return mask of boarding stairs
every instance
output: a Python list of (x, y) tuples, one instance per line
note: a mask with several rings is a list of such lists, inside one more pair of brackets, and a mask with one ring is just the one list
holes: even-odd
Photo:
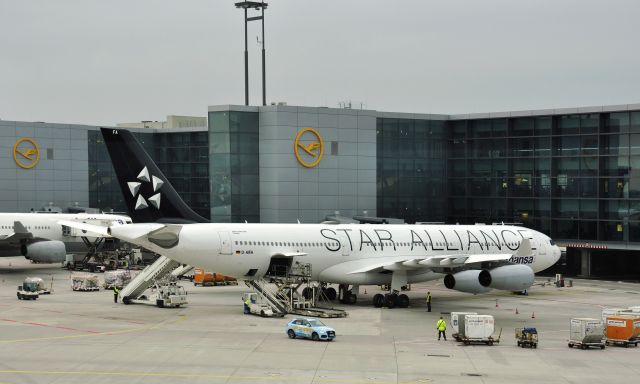
[(156, 283), (157, 280), (161, 279), (179, 266), (180, 266), (180, 263), (176, 261), (160, 255), (155, 262), (144, 269), (128, 284), (120, 291), (120, 296), (124, 304), (129, 304), (132, 300), (137, 299), (149, 288)]
[(179, 278), (184, 275), (188, 273), (194, 269), (194, 267), (185, 264), (178, 267), (171, 272), (171, 275), (177, 278)]
[(344, 311), (331, 308), (321, 308), (315, 306), (316, 298), (314, 294), (309, 300), (297, 291), (304, 285), (310, 288), (311, 269), (311, 265), (304, 263), (297, 263), (285, 269), (282, 273), (269, 274), (263, 278), (244, 281), (246, 285), (253, 288), (260, 296), (263, 302), (268, 303), (274, 313), (288, 314), (287, 313), (307, 316), (322, 317), (344, 317), (348, 314)]

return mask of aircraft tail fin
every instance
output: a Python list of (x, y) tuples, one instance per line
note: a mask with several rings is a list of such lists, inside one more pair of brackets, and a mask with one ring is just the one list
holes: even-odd
[(208, 222), (207, 220), (196, 213), (185, 203), (139, 142), (130, 131), (122, 129), (100, 128), (115, 171), (118, 182), (127, 206), (129, 215), (135, 223), (148, 223), (152, 222), (175, 223)]

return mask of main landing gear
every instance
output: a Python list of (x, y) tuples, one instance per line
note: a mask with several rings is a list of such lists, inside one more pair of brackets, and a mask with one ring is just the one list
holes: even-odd
[(374, 295), (373, 300), (373, 304), (376, 308), (387, 307), (390, 309), (397, 307), (402, 308), (407, 308), (409, 305), (409, 297), (405, 294), (398, 294), (395, 292), (385, 294), (378, 294)]
[(357, 301), (357, 296), (359, 292), (359, 286), (355, 285), (349, 290), (349, 285), (345, 284), (340, 284), (339, 289), (338, 296), (340, 303), (354, 305)]

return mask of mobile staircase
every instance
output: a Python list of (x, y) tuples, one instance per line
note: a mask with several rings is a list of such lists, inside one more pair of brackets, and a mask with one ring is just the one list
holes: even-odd
[(287, 314), (287, 313), (313, 317), (333, 318), (338, 317), (347, 317), (347, 312), (339, 309), (318, 307), (314, 305), (319, 299), (319, 294), (313, 294), (308, 299), (297, 291), (304, 285), (308, 289), (319, 292), (311, 287), (311, 264), (295, 262), (295, 264), (285, 267), (281, 266), (276, 270), (271, 269), (269, 273), (263, 278), (251, 280), (245, 280), (245, 284), (255, 290), (259, 295), (264, 303), (268, 303), (274, 313)]
[(159, 280), (180, 265), (180, 263), (171, 259), (167, 258), (163, 256), (159, 256), (157, 260), (152, 264), (148, 266), (120, 291), (120, 296), (124, 304), (130, 304), (134, 300), (139, 298), (146, 290), (152, 286)]
[(180, 278), (194, 269), (194, 267), (185, 264), (178, 267), (171, 272), (171, 275), (177, 278)]

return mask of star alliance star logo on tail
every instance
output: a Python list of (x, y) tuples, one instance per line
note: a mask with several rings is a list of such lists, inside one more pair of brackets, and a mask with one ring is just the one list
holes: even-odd
[[(164, 183), (160, 178), (149, 174), (147, 167), (145, 166), (142, 171), (138, 174), (137, 178), (140, 182), (136, 181), (127, 183), (128, 186), (131, 193), (134, 198), (137, 196), (135, 207), (135, 210), (138, 210), (148, 208), (150, 204), (157, 209), (160, 209), (161, 198), (161, 194), (158, 192)], [(152, 182), (153, 190), (154, 194), (146, 200), (142, 195), (143, 194), (137, 195), (143, 182), (145, 183)]]

